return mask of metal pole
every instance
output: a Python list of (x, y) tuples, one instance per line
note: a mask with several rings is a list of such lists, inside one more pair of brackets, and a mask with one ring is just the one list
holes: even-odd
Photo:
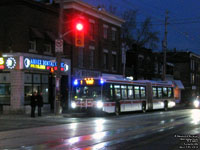
[[(56, 85), (55, 102), (55, 115), (58, 115), (62, 113), (61, 102), (60, 86), (61, 82), (60, 83), (61, 77), (61, 53), (63, 52), (56, 52), (57, 69), (56, 74), (56, 79), (55, 83), (56, 81), (55, 87)], [(60, 0), (60, 5), (59, 16), (58, 31), (59, 39), (62, 39), (62, 31), (63, 27), (62, 29), (63, 23), (63, 7), (64, 1), (62, 0)]]
[(165, 32), (164, 41), (162, 41), (163, 55), (164, 55), (163, 60), (163, 79), (165, 82), (166, 78), (166, 57), (167, 43), (167, 27), (168, 21), (167, 23), (168, 19), (168, 11), (166, 11), (165, 24)]

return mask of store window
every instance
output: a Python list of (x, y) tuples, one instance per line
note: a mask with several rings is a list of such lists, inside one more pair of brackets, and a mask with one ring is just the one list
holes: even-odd
[(0, 84), (0, 104), (10, 104), (10, 84)]
[(30, 104), (30, 97), (31, 97), (33, 92), (42, 92), (43, 99), (44, 103), (48, 103), (49, 102), (48, 100), (49, 90), (48, 79), (48, 75), (46, 74), (37, 74), (25, 73), (25, 79), (24, 77), (25, 82), (24, 91), (25, 97), (24, 95), (25, 99), (25, 104)]
[(10, 74), (8, 73), (1, 73), (0, 76), (0, 104), (10, 104), (10, 93), (11, 91), (10, 86), (11, 88), (10, 83)]

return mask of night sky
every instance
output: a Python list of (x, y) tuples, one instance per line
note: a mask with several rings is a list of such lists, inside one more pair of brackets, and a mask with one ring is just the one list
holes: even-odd
[(169, 15), (168, 23), (169, 21), (168, 30), (168, 47), (169, 49), (186, 50), (194, 52), (200, 54), (200, 0), (82, 0), (95, 6), (99, 5), (103, 5), (108, 8), (109, 4), (116, 8), (118, 16), (126, 9), (133, 9), (138, 11), (137, 20), (138, 23), (142, 22), (147, 17), (151, 17), (154, 30), (159, 32), (160, 41), (158, 44), (158, 48), (153, 50), (156, 51), (161, 50), (161, 42), (164, 37), (164, 25), (165, 13), (167, 9), (169, 11)]

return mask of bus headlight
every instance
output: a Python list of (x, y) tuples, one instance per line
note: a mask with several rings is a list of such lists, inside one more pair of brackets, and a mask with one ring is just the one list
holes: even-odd
[(76, 108), (76, 104), (77, 103), (73, 102), (72, 101), (71, 106), (74, 110)]
[(196, 106), (196, 108), (199, 107), (200, 102), (198, 100), (194, 100), (193, 104), (195, 108)]
[(101, 101), (97, 101), (97, 106), (96, 104), (97, 108), (102, 108), (103, 106), (103, 102)]

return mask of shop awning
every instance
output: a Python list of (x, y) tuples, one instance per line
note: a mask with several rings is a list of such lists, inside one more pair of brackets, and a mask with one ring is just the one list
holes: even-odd
[(184, 89), (184, 86), (180, 80), (175, 80), (173, 81), (175, 85), (176, 86), (180, 89)]

